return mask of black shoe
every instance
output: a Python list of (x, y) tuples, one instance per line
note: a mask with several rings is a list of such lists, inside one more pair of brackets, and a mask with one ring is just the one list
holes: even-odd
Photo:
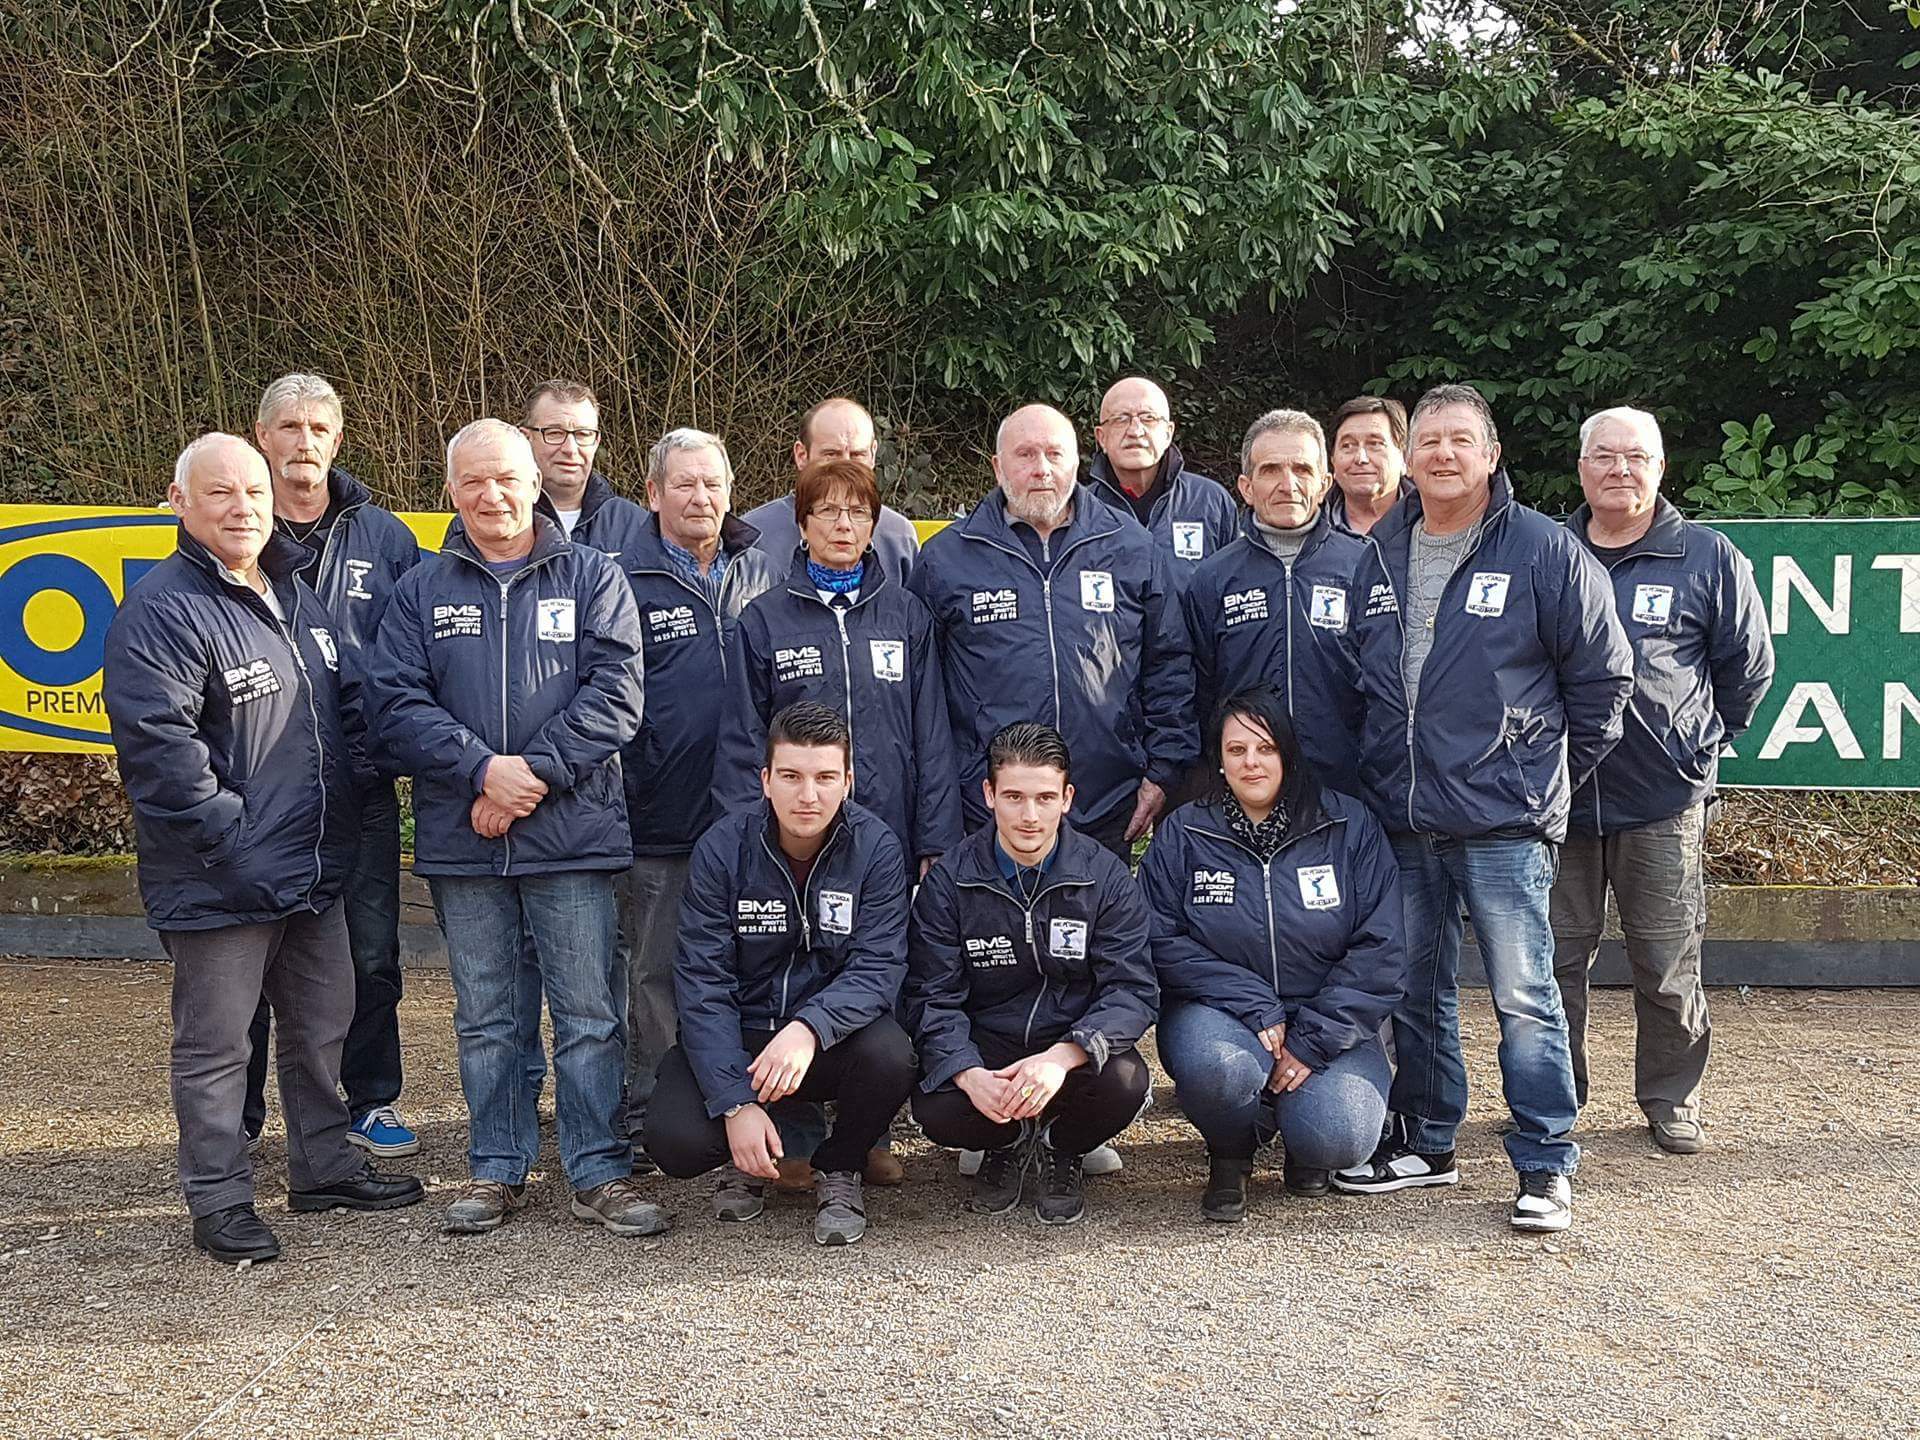
[(376, 1211), (404, 1207), (424, 1200), (425, 1192), (421, 1180), (411, 1175), (383, 1172), (369, 1166), (356, 1174), (327, 1186), (307, 1191), (289, 1191), (288, 1208), (295, 1212), (326, 1211), (339, 1208), (363, 1211)]
[(973, 1181), (973, 1189), (967, 1203), (968, 1210), (980, 1214), (1001, 1214), (1015, 1207), (1020, 1200), (1029, 1158), (1029, 1148), (1024, 1138), (1012, 1145), (984, 1151), (982, 1161)]
[(1572, 1217), (1572, 1196), (1570, 1182), (1566, 1176), (1544, 1171), (1531, 1170), (1520, 1172), (1518, 1193), (1510, 1215), (1510, 1225), (1517, 1230), (1540, 1232), (1558, 1232), (1569, 1228)]
[(1459, 1178), (1453, 1151), (1425, 1154), (1402, 1148), (1396, 1148), (1384, 1155), (1377, 1153), (1373, 1159), (1362, 1165), (1337, 1172), (1331, 1179), (1332, 1186), (1345, 1194), (1381, 1194), (1414, 1187), (1454, 1185)]
[(1244, 1220), (1247, 1207), (1247, 1186), (1254, 1165), (1251, 1159), (1209, 1155), (1209, 1178), (1201, 1202), (1202, 1215), (1208, 1220), (1220, 1223), (1237, 1223)]
[(260, 1263), (277, 1259), (281, 1253), (279, 1243), (270, 1229), (262, 1222), (251, 1204), (239, 1204), (195, 1219), (193, 1223), (193, 1244), (221, 1263), (235, 1265), (245, 1262)]
[(1288, 1159), (1284, 1164), (1284, 1186), (1288, 1194), (1301, 1197), (1320, 1197), (1329, 1193), (1332, 1182), (1332, 1172), (1327, 1169), (1297, 1165)]
[(1084, 1215), (1083, 1172), (1083, 1157), (1080, 1153), (1058, 1149), (1042, 1143), (1038, 1151), (1037, 1161), (1040, 1189), (1035, 1208), (1037, 1217), (1044, 1223), (1062, 1225), (1076, 1223)]

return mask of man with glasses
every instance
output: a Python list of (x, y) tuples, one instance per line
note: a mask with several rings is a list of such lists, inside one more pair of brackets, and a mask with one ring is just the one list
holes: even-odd
[(1556, 979), (1567, 1015), (1577, 1102), (1588, 1100), (1586, 1033), (1589, 970), (1598, 950), (1609, 888), (1618, 909), (1634, 986), (1636, 1015), (1635, 1095), (1656, 1144), (1668, 1153), (1691, 1154), (1705, 1148), (1699, 1097), (1710, 1045), (1710, 1027), (1699, 965), (1705, 922), (1703, 851), (1706, 810), (1713, 798), (1720, 752), (1746, 730), (1771, 683), (1774, 660), (1768, 624), (1749, 563), (1722, 534), (1686, 520), (1659, 492), (1666, 461), (1658, 421), (1645, 411), (1622, 407), (1599, 411), (1582, 425), (1579, 473), (1585, 500), (1567, 526), (1609, 574), (1616, 611), (1635, 652), (1635, 681), (1623, 737), (1574, 795), (1570, 825), (1552, 895)]
[(1155, 382), (1141, 377), (1126, 377), (1112, 385), (1103, 398), (1094, 432), (1098, 448), (1087, 470), (1087, 485), (1099, 498), (1133, 516), (1152, 533), (1157, 549), (1169, 559), (1169, 576), (1177, 592), (1186, 588), (1196, 564), (1233, 541), (1236, 532), (1237, 508), (1226, 488), (1204, 475), (1186, 468), (1181, 450), (1173, 442), (1175, 428), (1166, 394)]
[(610, 480), (595, 467), (602, 438), (597, 400), (591, 388), (578, 380), (559, 378), (538, 383), (527, 399), (520, 428), (531, 444), (540, 478), (539, 509), (557, 522), (567, 538), (617, 557), (634, 542), (646, 522), (647, 512), (633, 501), (617, 494)]
[[(817, 461), (852, 460), (877, 471), (875, 425), (869, 412), (857, 402), (842, 396), (821, 401), (802, 415), (792, 453), (796, 476)], [(741, 518), (759, 533), (758, 546), (773, 557), (777, 568), (784, 573), (803, 542), (792, 494), (764, 503)], [(907, 582), (919, 553), (919, 538), (912, 521), (893, 508), (883, 505), (874, 526), (871, 544), (879, 561), (902, 586)]]

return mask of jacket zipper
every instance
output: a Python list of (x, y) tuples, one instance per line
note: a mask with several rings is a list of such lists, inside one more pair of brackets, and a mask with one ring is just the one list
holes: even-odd
[[(1616, 566), (1642, 556), (1667, 559), (1684, 559), (1684, 548), (1677, 552), (1655, 551), (1641, 551), (1619, 556), (1604, 563), (1610, 580)], [(1595, 767), (1592, 777), (1594, 795), (1594, 819), (1596, 832), (1602, 836), (1606, 834), (1602, 819), (1604, 807), (1602, 801), (1600, 775), (1601, 767)], [(1630, 695), (1626, 711), (1639, 719)], [(1651, 727), (1642, 719), (1640, 725), (1652, 735)]]
[(1254, 858), (1262, 866), (1272, 984), (1276, 996), (1280, 995), (1278, 975), (1277, 932), (1271, 884), (1271, 866), (1282, 854), (1297, 842), (1329, 828), (1336, 822), (1324, 817), (1313, 829), (1301, 832), (1286, 839), (1270, 858), (1262, 860), (1256, 852), (1237, 838), (1197, 826), (1189, 826), (1191, 833), (1203, 835), (1233, 845)]
[(1023, 911), (1024, 933), (1041, 987), (1030, 1008), (1023, 1033), (1023, 1044), (1031, 1044), (1031, 1031), (1040, 1001), (1044, 998), (1049, 982), (1040, 961), (1040, 952), (1034, 932), (1034, 913), (1041, 901), (1057, 889), (1082, 888), (1093, 885), (1091, 880), (1062, 880), (1043, 886), (1024, 907), (1007, 890), (991, 882), (956, 880), (956, 888), (983, 889), (1002, 898)]
[[(783, 878), (798, 911), (802, 930), (801, 947), (804, 952), (812, 947), (810, 916), (805, 895), (794, 885), (790, 868), (782, 856), (776, 853), (763, 832), (760, 838), (763, 848)], [(774, 1019), (783, 1019), (787, 1016), (790, 988), (791, 972), (795, 957), (790, 953), (782, 974), (780, 1007)], [(834, 835), (817, 855), (809, 877), (808, 890), (812, 891), (814, 878), (818, 876), (822, 862), (839, 838), (840, 830)]]
[[(970, 534), (966, 537), (1012, 556), (1037, 574), (1043, 582), (1043, 602), (1048, 635), (1055, 725), (1059, 726), (1061, 713), (1058, 656), (1052, 605), (1051, 571), (1043, 571), (1023, 552), (985, 536)], [(1117, 528), (1077, 537), (1049, 562), (1055, 569), (1075, 549), (1082, 545), (1120, 533)], [(1046, 553), (1047, 541), (1043, 539), (1043, 553)]]
[[(295, 667), (304, 686), (318, 762), (316, 782), (319, 793), (320, 827), (313, 850), (314, 875), (307, 892), (308, 908), (317, 911), (313, 898), (323, 874), (323, 850), (325, 841), (327, 808), (325, 779), (327, 762), (324, 739), (318, 719), (312, 677), (300, 652), (296, 636), (300, 609), (298, 587), (296, 582), (291, 619), (282, 620), (258, 593), (254, 593), (288, 647)], [(262, 571), (262, 578), (270, 587), (273, 581)]]

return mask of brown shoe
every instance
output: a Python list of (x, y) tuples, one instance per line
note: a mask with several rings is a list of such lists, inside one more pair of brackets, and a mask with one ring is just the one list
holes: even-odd
[(778, 1176), (774, 1188), (781, 1194), (813, 1194), (815, 1186), (814, 1172), (808, 1157), (784, 1157), (777, 1161)]
[(622, 1176), (585, 1191), (574, 1191), (569, 1209), (575, 1218), (599, 1225), (618, 1236), (646, 1236), (662, 1233), (670, 1227), (668, 1217), (658, 1206), (647, 1201), (630, 1178)]
[(902, 1185), (905, 1178), (904, 1169), (900, 1161), (889, 1149), (876, 1148), (869, 1151), (864, 1170), (864, 1182), (869, 1185), (885, 1187)]

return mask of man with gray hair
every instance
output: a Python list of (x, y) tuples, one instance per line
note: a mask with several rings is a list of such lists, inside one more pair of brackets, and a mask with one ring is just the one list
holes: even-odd
[(1205, 728), (1219, 699), (1256, 685), (1271, 685), (1285, 700), (1303, 754), (1328, 788), (1359, 795), (1357, 751), (1361, 706), (1352, 654), (1346, 644), (1352, 607), (1351, 578), (1364, 550), (1359, 540), (1333, 526), (1324, 504), (1330, 485), (1324, 433), (1316, 419), (1298, 410), (1274, 409), (1255, 420), (1242, 441), (1238, 490), (1248, 506), (1239, 537), (1200, 563), (1181, 599), (1195, 671), (1196, 716)]
[[(280, 376), (264, 389), (257, 410), (253, 436), (271, 471), (276, 529), (302, 547), (295, 568), (331, 612), (341, 649), (363, 667), (395, 584), (419, 560), (420, 548), (410, 529), (375, 501), (370, 490), (336, 461), (344, 437), (342, 403), (332, 384), (318, 375), (297, 372)], [(400, 810), (392, 774), (378, 774), (362, 794), (358, 843), (344, 895), (347, 931), (354, 960), (356, 1005), (339, 1066), (352, 1123), (348, 1139), (376, 1157), (395, 1157), (415, 1154), (420, 1142), (395, 1111), (403, 1080), (397, 1009), (402, 992), (399, 940), (400, 892)], [(270, 1006), (263, 996), (250, 1035), (253, 1050), (244, 1120), (249, 1136), (258, 1138), (265, 1113), (264, 1091)]]
[(1767, 621), (1749, 563), (1722, 534), (1686, 520), (1659, 492), (1665, 466), (1663, 438), (1653, 414), (1619, 406), (1590, 415), (1580, 430), (1579, 474), (1585, 500), (1566, 525), (1607, 572), (1615, 608), (1635, 653), (1635, 681), (1623, 738), (1573, 796), (1571, 821), (1552, 895), (1556, 979), (1567, 1015), (1577, 1102), (1588, 1097), (1586, 1041), (1589, 969), (1598, 951), (1609, 889), (1618, 908), (1634, 987), (1636, 1016), (1635, 1095), (1656, 1144), (1670, 1153), (1692, 1154), (1705, 1147), (1699, 1097), (1712, 1034), (1699, 970), (1705, 922), (1703, 854), (1707, 806), (1713, 802), (1719, 753), (1745, 731), (1771, 683), (1775, 661)]
[(442, 1224), (451, 1233), (488, 1232), (526, 1203), (525, 1184), (540, 1149), (535, 1094), (526, 1077), (516, 1012), (523, 945), (536, 953), (554, 1027), (558, 1131), (574, 1217), (625, 1236), (658, 1233), (668, 1222), (633, 1186), (633, 1150), (619, 1127), (623, 1065), (622, 1019), (613, 981), (617, 924), (614, 878), (632, 863), (619, 752), (638, 732), (642, 710), (641, 631), (631, 589), (616, 563), (600, 551), (570, 542), (556, 522), (535, 512), (539, 475), (529, 441), (516, 427), (489, 418), (468, 424), (447, 446), (448, 489), (460, 522), (443, 549), (403, 577), (381, 626), (372, 677), (382, 743), (415, 781), (415, 871), (429, 879), (449, 948), (462, 1087), (469, 1113), (469, 1183), (448, 1207)]
[(627, 811), (634, 859), (623, 881), (623, 929), (627, 950), (627, 1110), (630, 1135), (642, 1137), (657, 1070), (676, 1032), (673, 970), (680, 905), (693, 846), (714, 819), (713, 776), (728, 653), (734, 627), (745, 605), (776, 584), (780, 573), (772, 556), (757, 548), (758, 532), (730, 513), (734, 475), (722, 438), (699, 429), (677, 428), (660, 437), (649, 453), (645, 485), (649, 512), (619, 558), (638, 608), (649, 697), (645, 722), (624, 753)]
[(1175, 589), (1183, 589), (1193, 576), (1195, 566), (1234, 540), (1238, 525), (1237, 508), (1227, 490), (1208, 476), (1188, 469), (1174, 437), (1176, 427), (1167, 395), (1160, 385), (1140, 375), (1118, 379), (1103, 395), (1094, 434), (1098, 447), (1087, 469), (1087, 486), (1100, 498), (1134, 516), (1152, 535), (1165, 560)]
[(266, 462), (238, 436), (208, 434), (180, 455), (168, 499), (180, 522), (177, 553), (153, 567), (126, 595), (105, 637), (103, 698), (135, 820), (142, 901), (173, 962), (171, 1088), (179, 1131), (179, 1170), (197, 1247), (226, 1264), (267, 1261), (280, 1255), (278, 1242), (254, 1209), (254, 1177), (241, 1124), (246, 1085), (247, 1027), (263, 989), (279, 1014), (278, 1070), (288, 1135), (289, 1207), (296, 1211), (393, 1208), (425, 1197), (417, 1178), (376, 1172), (348, 1141), (349, 1116), (337, 1092), (342, 1046), (354, 1011), (353, 964), (342, 898), (357, 848), (356, 791), (366, 776), (366, 750), (358, 681), (333, 618), (298, 573), (305, 552), (273, 527), (273, 493)]
[(1517, 502), (1504, 469), (1491, 409), (1472, 387), (1449, 384), (1427, 391), (1410, 420), (1410, 470), (1416, 489), (1370, 530), (1352, 591), (1358, 612), (1348, 621), (1365, 709), (1360, 743), (1365, 799), (1388, 830), (1401, 873), (1408, 949), (1407, 995), (1393, 1021), (1397, 1069), (1390, 1102), (1398, 1123), (1369, 1164), (1336, 1174), (1335, 1187), (1359, 1195), (1459, 1181), (1453, 1147), (1468, 1101), (1456, 989), (1463, 901), (1472, 923), (1501, 1032), (1499, 1055), (1506, 1100), (1515, 1124), (1505, 1148), (1520, 1178), (1510, 1225), (1527, 1231), (1564, 1230), (1571, 1222), (1577, 1110), (1565, 1019), (1554, 977), (1548, 903), (1557, 847), (1566, 836), (1570, 798), (1618, 742), (1633, 677), (1632, 656), (1599, 568), (1565, 528)]

